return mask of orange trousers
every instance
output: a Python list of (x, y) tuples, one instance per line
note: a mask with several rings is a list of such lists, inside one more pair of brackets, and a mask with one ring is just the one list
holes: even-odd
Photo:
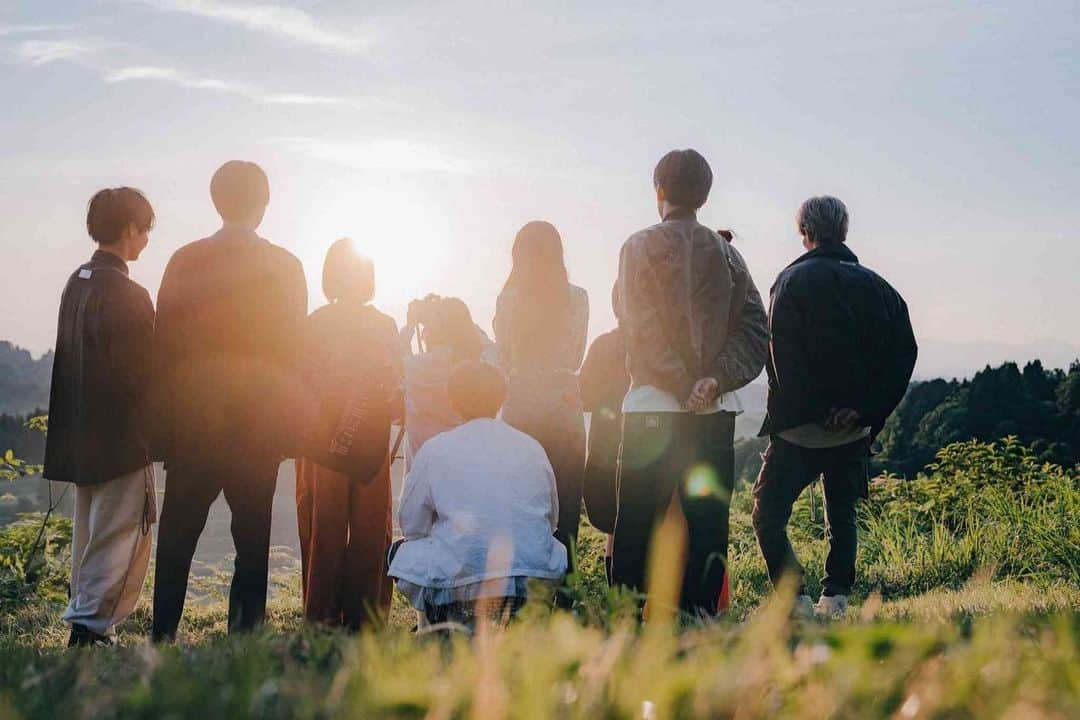
[(389, 611), (393, 586), (386, 574), (386, 557), (392, 534), (392, 517), (389, 461), (368, 485), (333, 471), (307, 458), (301, 458), (296, 461), (296, 496), (302, 566), (303, 604), (306, 618), (311, 621), (357, 630), (378, 617), (385, 617)]

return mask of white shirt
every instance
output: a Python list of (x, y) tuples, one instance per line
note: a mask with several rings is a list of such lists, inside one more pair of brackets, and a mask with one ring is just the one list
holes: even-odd
[[(663, 413), (667, 412), (684, 413), (689, 412), (674, 394), (651, 385), (644, 385), (631, 388), (624, 398), (622, 409), (623, 413)], [(705, 415), (720, 412), (731, 412), (740, 415), (744, 410), (738, 395), (734, 392), (719, 394), (713, 404), (694, 414)]]
[(405, 538), (389, 568), (388, 575), (422, 587), (453, 588), (490, 579), (520, 576), (559, 580), (567, 569), (567, 550), (553, 537), (558, 517), (558, 501), (553, 470), (544, 450), (536, 440), (497, 419), (476, 419), (429, 439), (414, 458), (414, 463), (403, 484), (398, 520)]

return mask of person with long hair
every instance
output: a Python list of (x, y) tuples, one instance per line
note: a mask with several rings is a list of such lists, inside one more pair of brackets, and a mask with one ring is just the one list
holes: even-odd
[(392, 522), (389, 449), (390, 425), (402, 374), (395, 322), (370, 304), (376, 287), (373, 261), (358, 252), (351, 241), (343, 238), (329, 247), (323, 271), (323, 291), (329, 302), (309, 315), (304, 336), (304, 423), (302, 451), (296, 461), (296, 496), (301, 552), (304, 615), (311, 621), (356, 630), (389, 610), (393, 584), (386, 576), (385, 556), (392, 537)]
[(586, 447), (586, 432), (577, 374), (585, 353), (589, 312), (587, 291), (569, 282), (561, 236), (551, 223), (532, 220), (518, 231), (512, 250), (512, 270), (497, 300), (494, 327), (500, 362), (509, 379), (507, 399), (503, 409), (503, 420), (535, 438), (544, 447), (555, 473), (559, 504), (559, 518), (556, 536), (574, 556), (582, 499), (582, 489)]
[[(487, 348), (493, 343), (474, 322), (467, 306), (461, 299), (431, 294), (409, 304), (406, 324), (399, 336), (399, 347), (404, 359), (405, 422), (406, 434), (404, 455), (406, 472), (412, 467), (414, 457), (427, 440), (462, 423), (461, 417), (450, 401), (446, 384), (454, 368), (462, 363), (479, 360), (490, 354)], [(412, 350), (415, 337), (419, 352)]]

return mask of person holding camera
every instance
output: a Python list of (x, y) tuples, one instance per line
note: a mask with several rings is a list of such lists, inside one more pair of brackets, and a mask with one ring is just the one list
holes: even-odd
[[(467, 306), (461, 299), (454, 297), (444, 298), (433, 293), (409, 303), (406, 325), (399, 334), (399, 345), (404, 362), (405, 418), (406, 435), (404, 456), (406, 472), (411, 468), (416, 454), (427, 440), (462, 423), (462, 418), (451, 403), (447, 388), (447, 382), (454, 368), (461, 363), (484, 359), (492, 343), (474, 322)], [(413, 350), (414, 337), (417, 341), (419, 352)]]

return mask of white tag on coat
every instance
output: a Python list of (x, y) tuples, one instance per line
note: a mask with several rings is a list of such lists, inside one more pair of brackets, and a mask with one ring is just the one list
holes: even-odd
[(78, 276), (81, 279), (87, 279), (91, 278), (92, 274), (92, 270), (84, 268), (79, 271)]

